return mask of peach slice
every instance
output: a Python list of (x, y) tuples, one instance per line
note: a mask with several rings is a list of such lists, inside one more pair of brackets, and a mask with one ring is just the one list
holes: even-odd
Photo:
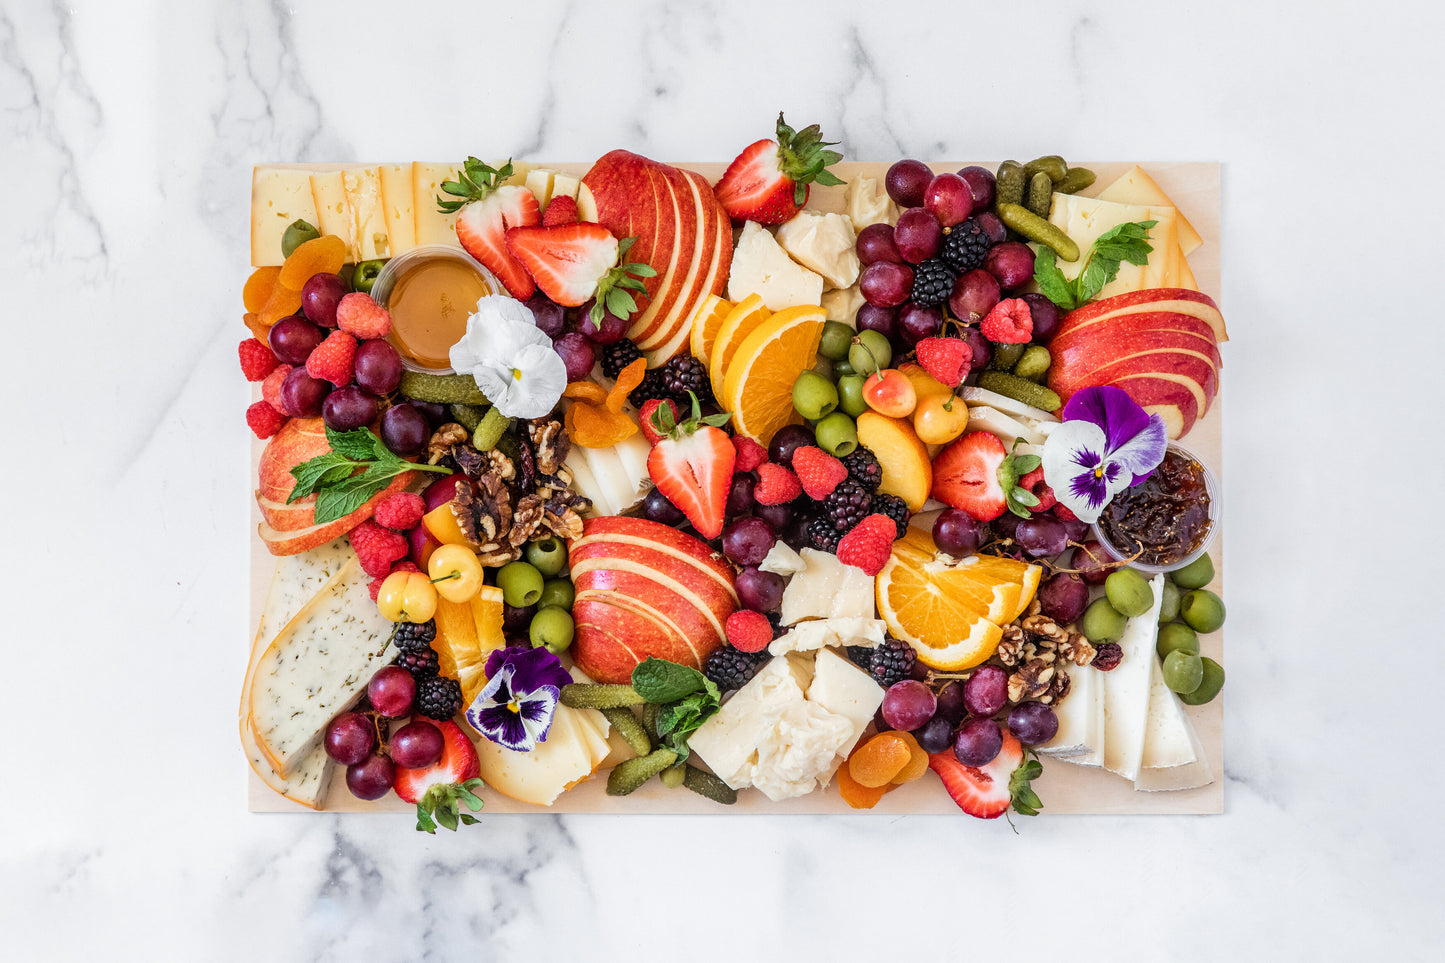
[(879, 490), (902, 498), (912, 512), (920, 511), (927, 500), (932, 486), (933, 471), (926, 447), (918, 437), (910, 423), (900, 419), (890, 418), (872, 411), (866, 411), (859, 415), (857, 422), (858, 442), (872, 451), (882, 467), (882, 477)]

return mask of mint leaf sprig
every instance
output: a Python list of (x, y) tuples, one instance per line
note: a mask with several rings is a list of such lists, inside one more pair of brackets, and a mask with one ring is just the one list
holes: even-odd
[(1036, 256), (1034, 279), (1042, 293), (1061, 309), (1068, 311), (1076, 309), (1091, 300), (1116, 277), (1121, 263), (1126, 261), (1137, 266), (1145, 266), (1153, 249), (1148, 240), (1149, 230), (1158, 224), (1156, 220), (1123, 223), (1101, 235), (1089, 249), (1079, 273), (1072, 281), (1066, 278), (1058, 267), (1055, 252), (1046, 246), (1040, 248)]
[(447, 468), (410, 462), (392, 453), (374, 433), (364, 428), (339, 433), (327, 426), (326, 435), (331, 451), (293, 467), (290, 471), (297, 481), (287, 500), (288, 504), (313, 494), (317, 497), (313, 514), (315, 524), (324, 524), (350, 514), (383, 489), (399, 474), (415, 470), (449, 473)]
[(720, 708), (721, 694), (715, 683), (696, 669), (650, 656), (634, 668), (631, 679), (633, 688), (650, 703), (659, 705), (656, 726), (660, 742), (677, 754), (678, 762), (689, 756), (688, 737)]

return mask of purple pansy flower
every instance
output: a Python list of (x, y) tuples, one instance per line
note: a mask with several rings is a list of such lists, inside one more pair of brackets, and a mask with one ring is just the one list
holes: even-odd
[(555, 655), (545, 648), (503, 648), (490, 654), (485, 669), (488, 680), (464, 715), (471, 726), (488, 739), (508, 749), (525, 752), (546, 740), (555, 714), (562, 687), (573, 680)]
[(1160, 415), (1149, 415), (1122, 389), (1110, 386), (1086, 388), (1074, 394), (1062, 411), (1064, 422), (1049, 435), (1042, 454), (1044, 477), (1057, 499), (1083, 522), (1093, 523), (1117, 492), (1143, 482), (1163, 460), (1167, 446), (1167, 432)]

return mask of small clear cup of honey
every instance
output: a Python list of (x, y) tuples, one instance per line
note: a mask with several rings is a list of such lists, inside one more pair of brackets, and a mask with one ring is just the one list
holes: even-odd
[(378, 275), (372, 290), (373, 299), (388, 310), (392, 319), (392, 330), (387, 338), (396, 349), (405, 367), (411, 370), (437, 374), (452, 373), (448, 350), (465, 335), (467, 321), (480, 298), (504, 290), (494, 275), (462, 249), (443, 245), (422, 245), (389, 260)]

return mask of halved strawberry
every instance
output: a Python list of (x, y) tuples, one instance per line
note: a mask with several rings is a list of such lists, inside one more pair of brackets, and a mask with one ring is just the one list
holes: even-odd
[(630, 291), (644, 291), (644, 284), (632, 275), (651, 276), (653, 270), (648, 264), (620, 263), (636, 238), (627, 238), (620, 242), (603, 226), (593, 223), (571, 223), (547, 227), (514, 228), (506, 232), (505, 241), (508, 249), (552, 301), (565, 306), (579, 306), (595, 298), (591, 313), (594, 322), (600, 326), (604, 309), (621, 318), (628, 318), (638, 308)]
[(702, 418), (697, 397), (693, 396), (692, 418), (666, 429), (666, 407), (654, 412), (653, 427), (662, 436), (648, 454), (648, 471), (656, 486), (688, 519), (700, 535), (707, 539), (716, 538), (721, 534), (724, 522), (724, 512), (737, 454), (727, 433), (716, 426), (728, 422), (730, 414), (722, 413)]
[(444, 740), (443, 755), (432, 766), (422, 769), (396, 768), (392, 788), (401, 799), (417, 806), (417, 830), (433, 833), (438, 822), (455, 831), (458, 822), (469, 825), (477, 821), (475, 817), (459, 812), (458, 803), (463, 801), (473, 812), (482, 809), (482, 801), (474, 792), (482, 787), (479, 758), (470, 737), (453, 721), (437, 721), (418, 716), (413, 721), (429, 722), (442, 732)]
[(1004, 493), (996, 471), (1007, 455), (1003, 444), (992, 432), (968, 432), (934, 457), (931, 496), (951, 507), (963, 510), (976, 520), (988, 521), (999, 517), (1007, 507)]
[(437, 199), (442, 213), (457, 213), (456, 228), (458, 239), (464, 249), (493, 273), (513, 297), (524, 299), (534, 294), (533, 280), (509, 252), (504, 240), (505, 231), (510, 228), (537, 225), (541, 219), (540, 209), (535, 196), (527, 188), (515, 185), (500, 186), (513, 173), (510, 161), (497, 170), (474, 157), (469, 157), (456, 179), (442, 182), (442, 190), (459, 200)]
[(775, 139), (760, 140), (750, 145), (729, 165), (722, 178), (714, 187), (715, 195), (732, 219), (755, 221), (764, 224), (777, 224), (788, 220), (798, 213), (807, 200), (810, 184), (839, 185), (845, 183), (827, 170), (827, 166), (842, 159), (842, 154), (824, 148), (835, 142), (825, 142), (817, 124), (796, 132), (786, 124), (780, 111)]
[(960, 762), (951, 748), (929, 755), (929, 767), (938, 774), (950, 796), (963, 811), (978, 818), (988, 819), (997, 818), (1009, 809), (1013, 796), (1010, 779), (1023, 762), (1023, 750), (1017, 739), (1005, 727), (1002, 731), (1003, 744), (998, 755), (988, 765), (978, 768), (967, 766)]

